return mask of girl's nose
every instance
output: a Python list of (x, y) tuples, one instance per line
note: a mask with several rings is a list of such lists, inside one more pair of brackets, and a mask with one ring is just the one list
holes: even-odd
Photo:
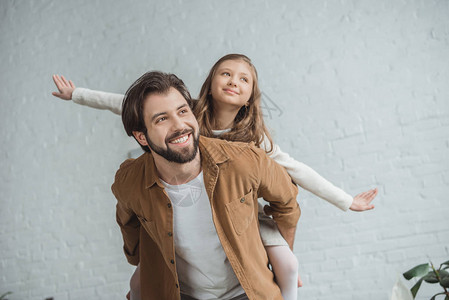
[(236, 86), (235, 80), (231, 77), (230, 76), (228, 83), (229, 86)]

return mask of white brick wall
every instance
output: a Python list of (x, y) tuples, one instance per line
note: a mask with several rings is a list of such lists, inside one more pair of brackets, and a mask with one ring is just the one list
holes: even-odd
[[(130, 149), (136, 148), (133, 140), (127, 137), (117, 116), (57, 100), (49, 94), (54, 90), (51, 75), (58, 72), (74, 80), (76, 85), (123, 93), (132, 81), (151, 68), (177, 73), (196, 95), (211, 65), (224, 54), (233, 52), (244, 53), (252, 58), (258, 70), (262, 90), (280, 109), (266, 118), (279, 146), (352, 194), (377, 186), (380, 190), (374, 211), (364, 213), (342, 212), (312, 195), (301, 190), (299, 199), (303, 212), (298, 231), (295, 251), (298, 255), (305, 286), (298, 291), (300, 299), (339, 300), (358, 299), (387, 300), (398, 274), (417, 264), (431, 259), (437, 264), (449, 258), (449, 58), (449, 0), (397, 1), (304, 1), (105, 1), (22, 1), (4, 0), (0, 2), (1, 119), (0, 236), (0, 294), (13, 290), (10, 300), (27, 299), (124, 299), (131, 271), (121, 251), (121, 236), (115, 221), (115, 201), (109, 189), (115, 171)], [(436, 287), (424, 288), (418, 299), (428, 299)]]

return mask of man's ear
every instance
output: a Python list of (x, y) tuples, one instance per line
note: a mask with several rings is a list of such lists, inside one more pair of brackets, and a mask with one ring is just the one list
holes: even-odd
[(133, 135), (139, 144), (143, 146), (148, 146), (148, 143), (144, 133), (139, 131), (132, 131)]

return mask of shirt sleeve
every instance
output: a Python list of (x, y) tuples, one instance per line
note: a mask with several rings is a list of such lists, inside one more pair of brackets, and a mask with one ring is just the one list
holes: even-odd
[[(344, 211), (347, 211), (353, 202), (353, 197), (341, 189), (335, 186), (330, 182), (324, 178), (310, 167), (305, 164), (294, 159), (280, 149), (279, 145), (273, 144), (272, 152), (268, 154), (275, 162), (284, 167), (294, 182), (306, 190), (327, 201)], [(262, 149), (266, 149), (268, 144), (267, 138), (261, 146)]]
[(258, 197), (262, 197), (270, 204), (267, 208), (266, 212), (271, 215), (276, 222), (286, 227), (296, 227), (301, 212), (298, 204), (296, 200), (298, 189), (286, 172), (283, 168), (266, 155), (262, 149), (256, 149), (258, 156), (258, 163), (260, 179), (258, 191)]
[[(121, 177), (121, 170), (119, 169), (116, 174), (114, 183), (111, 188), (112, 191), (117, 200), (116, 211), (116, 220), (120, 228), (122, 235), (124, 243), (124, 252), (127, 259), (130, 264), (135, 265), (139, 264), (140, 258), (139, 248), (140, 238), (140, 231), (141, 225), (139, 220), (137, 216), (132, 209), (128, 207), (125, 200), (126, 196), (122, 196), (122, 194), (128, 194), (120, 189)], [(127, 160), (120, 166), (124, 166), (132, 160)]]
[(136, 215), (125, 207), (118, 201), (116, 208), (116, 219), (121, 231), (123, 237), (124, 243), (123, 249), (126, 257), (129, 263), (133, 265), (137, 265), (140, 260), (139, 250), (140, 232), (140, 223)]
[(73, 102), (82, 105), (98, 109), (109, 110), (116, 114), (121, 115), (123, 99), (124, 99), (124, 95), (93, 90), (88, 89), (84, 88), (75, 88), (72, 94), (72, 98)]

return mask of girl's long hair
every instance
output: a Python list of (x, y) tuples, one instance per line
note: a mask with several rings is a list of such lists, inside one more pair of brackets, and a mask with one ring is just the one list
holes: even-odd
[(253, 77), (253, 85), (252, 92), (247, 105), (242, 106), (235, 117), (233, 125), (230, 131), (219, 136), (219, 138), (231, 141), (250, 142), (254, 142), (258, 148), (265, 139), (265, 146), (267, 154), (272, 151), (273, 144), (271, 136), (264, 123), (261, 107), (261, 93), (258, 86), (257, 72), (251, 61), (247, 56), (240, 54), (228, 54), (219, 59), (210, 70), (209, 74), (201, 88), (197, 103), (195, 103), (194, 112), (198, 121), (201, 134), (208, 137), (215, 137), (211, 130), (217, 127), (216, 121), (214, 117), (214, 111), (212, 95), (210, 94), (212, 81), (217, 69), (222, 62), (229, 60), (241, 60), (247, 63), (250, 67)]

